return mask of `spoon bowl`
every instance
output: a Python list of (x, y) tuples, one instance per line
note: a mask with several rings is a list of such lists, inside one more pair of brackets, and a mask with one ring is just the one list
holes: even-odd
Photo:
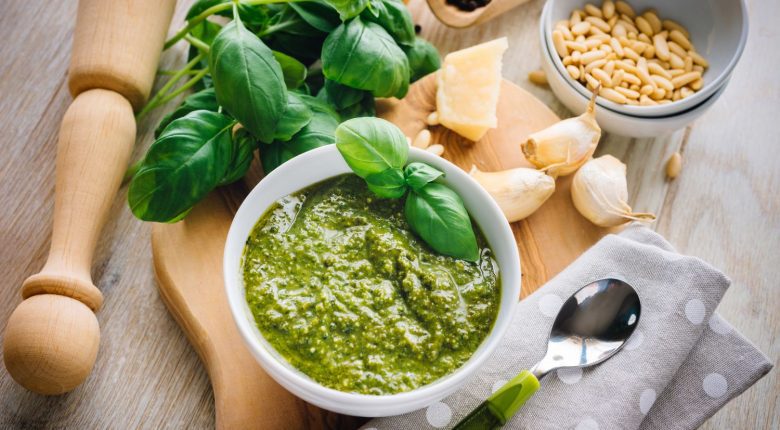
[(620, 350), (636, 328), (641, 312), (639, 296), (632, 286), (620, 280), (614, 279), (603, 279), (583, 287), (571, 296), (562, 306), (555, 320), (548, 343), (546, 356), (530, 371), (539, 379), (551, 370), (566, 367), (585, 367), (600, 363), (609, 358)]
[(523, 371), (499, 389), (455, 426), (454, 430), (490, 430), (504, 425), (514, 414), (540, 387), (539, 380), (554, 369), (592, 366), (608, 359), (620, 351), (632, 334), (639, 322), (641, 307), (639, 296), (634, 288), (622, 280), (607, 278), (589, 284), (579, 289), (563, 304), (553, 324), (544, 358), (528, 371)]

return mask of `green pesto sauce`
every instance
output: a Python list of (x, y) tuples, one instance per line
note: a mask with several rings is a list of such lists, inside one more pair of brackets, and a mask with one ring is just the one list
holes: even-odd
[(247, 301), (260, 331), (267, 340), (290, 364), (321, 384), (341, 391), (380, 395), (408, 391), (429, 383), (452, 372), (466, 362), (488, 334), (496, 318), (500, 300), (500, 291), (497, 265), (481, 232), (477, 231), (481, 252), (480, 261), (473, 263), (437, 254), (412, 233), (403, 215), (403, 199), (389, 200), (376, 198), (357, 176), (349, 174), (320, 183), (281, 199), (262, 216), (254, 228), (245, 246), (243, 268)]

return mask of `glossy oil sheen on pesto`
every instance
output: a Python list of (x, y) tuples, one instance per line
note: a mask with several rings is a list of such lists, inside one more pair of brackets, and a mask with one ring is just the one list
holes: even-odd
[(268, 341), (290, 364), (321, 384), (341, 391), (380, 395), (408, 391), (432, 382), (452, 372), (468, 360), (488, 334), (496, 318), (500, 301), (498, 268), (485, 241), (479, 231), (480, 259), (474, 263), (437, 254), (411, 232), (403, 214), (403, 199), (377, 199), (359, 178), (351, 174), (333, 178), (281, 199), (264, 214), (253, 229), (244, 250), (243, 273), (246, 289), (246, 299), (260, 331)]

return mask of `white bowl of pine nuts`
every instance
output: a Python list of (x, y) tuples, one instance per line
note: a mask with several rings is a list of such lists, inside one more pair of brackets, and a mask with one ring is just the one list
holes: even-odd
[(689, 111), (706, 102), (726, 84), (744, 49), (748, 27), (745, 0), (642, 0), (590, 2), (583, 0), (547, 0), (540, 22), (543, 45), (548, 53), (542, 60), (551, 62), (544, 68), (560, 75), (570, 86), (557, 90), (576, 92), (585, 102), (590, 97), (592, 88), (602, 85), (597, 102), (599, 106), (620, 114), (646, 118), (667, 117)]

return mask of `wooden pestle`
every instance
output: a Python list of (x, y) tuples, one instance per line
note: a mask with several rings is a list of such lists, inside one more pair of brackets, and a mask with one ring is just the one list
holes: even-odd
[(21, 385), (34, 392), (51, 395), (70, 391), (84, 381), (94, 365), (100, 337), (98, 322), (94, 314), (102, 304), (102, 294), (94, 285), (90, 273), (94, 250), (130, 157), (136, 134), (136, 125), (133, 110), (139, 110), (149, 96), (160, 54), (175, 5), (175, 0), (80, 0), (72, 53), (69, 86), (74, 99), (63, 118), (58, 144), (52, 240), (47, 261), (41, 272), (26, 279), (22, 289), (23, 301), (12, 314), (6, 327), (4, 347), (4, 361), (9, 374)]

